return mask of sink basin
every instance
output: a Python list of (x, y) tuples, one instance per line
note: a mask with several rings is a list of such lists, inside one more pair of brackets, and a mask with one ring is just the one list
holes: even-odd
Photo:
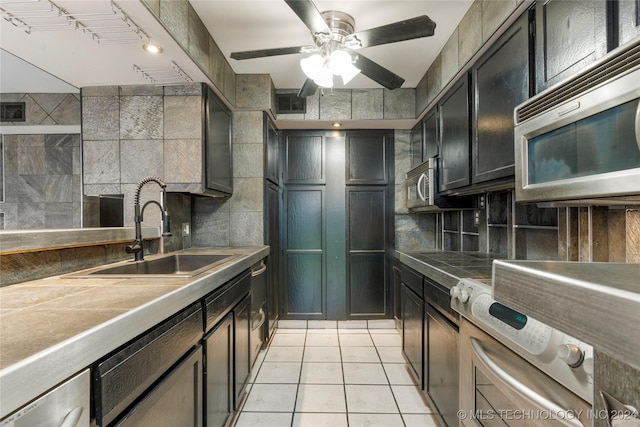
[(140, 261), (136, 262), (132, 261), (104, 267), (99, 267), (70, 274), (66, 277), (85, 278), (101, 278), (134, 277), (138, 276), (151, 277), (193, 277), (203, 272), (240, 256), (235, 254), (172, 254), (163, 257)]

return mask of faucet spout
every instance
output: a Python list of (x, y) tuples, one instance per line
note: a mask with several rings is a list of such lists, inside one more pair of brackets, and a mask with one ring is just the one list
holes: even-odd
[[(166, 210), (166, 184), (158, 178), (153, 176), (148, 176), (140, 181), (136, 190), (134, 201), (134, 214), (135, 236), (135, 241), (126, 247), (126, 253), (134, 253), (134, 261), (140, 261), (144, 260), (144, 252), (141, 222), (142, 224), (144, 209), (150, 204), (154, 204), (159, 207), (162, 215), (163, 229), (162, 236), (171, 236), (169, 216)], [(140, 193), (143, 186), (150, 182), (155, 182), (162, 188), (162, 205), (158, 202), (153, 200), (147, 202), (140, 209)]]

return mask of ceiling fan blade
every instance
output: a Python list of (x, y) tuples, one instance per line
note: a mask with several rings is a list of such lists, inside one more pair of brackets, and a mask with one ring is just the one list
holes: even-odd
[(300, 97), (305, 98), (315, 94), (319, 86), (311, 79), (307, 78), (305, 82), (299, 92), (297, 96)]
[(331, 30), (326, 23), (323, 17), (311, 0), (285, 0), (286, 3), (311, 31), (312, 34), (321, 33), (331, 34)]
[(436, 25), (435, 22), (425, 15), (378, 27), (354, 33), (345, 38), (345, 44), (349, 45), (354, 48), (353, 44), (357, 45), (358, 40), (363, 48), (419, 38), (433, 36)]
[(313, 46), (300, 46), (296, 47), (277, 48), (257, 50), (237, 52), (230, 53), (230, 57), (233, 59), (240, 60), (258, 58), (282, 55), (292, 54), (296, 54), (308, 51), (314, 48)]
[(393, 89), (400, 88), (404, 82), (404, 79), (373, 61), (365, 57), (358, 52), (354, 55), (358, 57), (354, 61), (355, 66), (360, 69), (362, 74), (368, 77), (388, 89)]

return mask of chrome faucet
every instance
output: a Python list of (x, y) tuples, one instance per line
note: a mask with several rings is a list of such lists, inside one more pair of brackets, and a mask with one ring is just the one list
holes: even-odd
[[(135, 241), (126, 247), (126, 252), (130, 254), (133, 253), (135, 261), (140, 261), (144, 260), (142, 230), (141, 224), (143, 220), (144, 209), (151, 203), (157, 205), (160, 209), (162, 217), (163, 228), (162, 236), (165, 237), (171, 236), (169, 215), (166, 209), (166, 184), (158, 178), (153, 176), (148, 176), (140, 181), (136, 190), (134, 201), (134, 213), (135, 235)], [(150, 182), (155, 182), (162, 188), (162, 205), (154, 200), (148, 201), (140, 209), (140, 193), (143, 186)]]

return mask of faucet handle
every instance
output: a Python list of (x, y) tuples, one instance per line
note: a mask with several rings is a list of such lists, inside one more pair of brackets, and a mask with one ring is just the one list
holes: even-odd
[(137, 241), (134, 242), (130, 245), (126, 246), (125, 251), (129, 254), (136, 254), (142, 251), (142, 246), (141, 242)]

